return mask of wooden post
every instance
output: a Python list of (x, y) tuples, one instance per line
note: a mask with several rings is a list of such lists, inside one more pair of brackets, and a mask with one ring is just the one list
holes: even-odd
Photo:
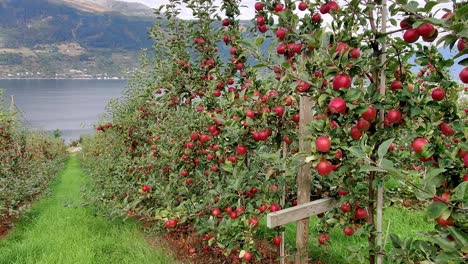
[[(280, 253), (280, 264), (285, 264), (285, 256), (286, 258), (285, 249), (285, 233), (283, 230), (281, 233)], [(282, 155), (283, 159), (283, 163), (284, 162), (287, 156), (287, 145), (285, 141), (283, 139), (282, 145), (283, 151)], [(284, 208), (285, 204), (286, 197), (285, 196), (285, 185), (283, 188), (283, 194), (281, 202), (281, 207)], [(285, 163), (282, 164), (284, 164), (284, 168), (282, 169), (286, 170), (287, 169)]]
[[(311, 153), (311, 147), (310, 142), (306, 139), (310, 134), (306, 126), (312, 121), (312, 108), (313, 104), (311, 97), (302, 95), (300, 98), (300, 111), (299, 134), (299, 151), (302, 153)], [(297, 250), (295, 262), (297, 264), (308, 263), (308, 248), (307, 248), (309, 232), (309, 218), (305, 218), (297, 222), (296, 231), (296, 248)], [(297, 196), (298, 205), (306, 203), (310, 201), (311, 187), (311, 163), (305, 163), (300, 167), (297, 179), (298, 197)]]
[[(379, 180), (378, 188), (377, 193), (377, 222), (376, 227), (377, 237), (376, 237), (379, 250), (377, 257), (377, 264), (383, 264), (383, 258), (382, 237), (383, 213), (383, 198), (384, 186), (383, 182)], [(385, 97), (386, 88), (386, 84), (385, 65), (387, 60), (386, 55), (387, 50), (386, 43), (384, 38), (382, 45), (381, 56), (381, 60), (382, 66), (380, 69), (380, 92), (383, 97)], [(382, 0), (382, 7), (381, 11), (382, 15), (382, 22), (381, 33), (385, 35), (386, 34), (387, 12), (387, 0)], [(383, 129), (384, 112), (385, 111), (381, 111), (380, 116), (382, 123), (382, 127)]]

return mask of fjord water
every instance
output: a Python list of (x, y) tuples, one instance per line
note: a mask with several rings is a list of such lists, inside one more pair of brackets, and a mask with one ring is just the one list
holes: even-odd
[(17, 79), (13, 80), (0, 80), (0, 88), (6, 91), (4, 94), (4, 103), (8, 106), (13, 94), (15, 104), (20, 112), (17, 116), (23, 123), (24, 127), (38, 129), (48, 132), (51, 132), (57, 129), (61, 130), (66, 143), (70, 142), (77, 139), (82, 135), (93, 133), (93, 126), (97, 121), (99, 115), (105, 113), (105, 107), (111, 98), (120, 98), (122, 92), (126, 86), (127, 82), (123, 80), (103, 80), (49, 79)]

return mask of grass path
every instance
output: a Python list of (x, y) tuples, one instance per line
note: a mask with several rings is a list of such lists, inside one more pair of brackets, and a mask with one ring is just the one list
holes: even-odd
[(0, 264), (14, 263), (47, 264), (62, 263), (66, 264), (131, 263), (139, 264), (148, 263), (176, 263), (172, 258), (160, 251), (151, 247), (146, 241), (142, 232), (138, 228), (136, 223), (113, 221), (94, 215), (91, 208), (83, 206), (84, 202), (81, 196), (81, 188), (86, 182), (84, 175), (80, 169), (78, 160), (75, 156), (71, 156), (64, 171), (60, 175), (58, 181), (52, 189), (52, 195), (34, 204), (32, 212), (26, 215), (6, 240), (0, 240)]

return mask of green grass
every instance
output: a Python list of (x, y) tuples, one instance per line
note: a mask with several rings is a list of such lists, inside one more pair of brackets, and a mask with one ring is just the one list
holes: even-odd
[[(359, 263), (356, 259), (349, 260), (350, 254), (349, 247), (362, 248), (365, 250), (360, 253), (364, 258), (368, 256), (367, 250), (368, 246), (367, 237), (363, 236), (359, 236), (360, 229), (355, 229), (355, 234), (350, 237), (344, 235), (342, 229), (334, 229), (329, 233), (331, 240), (327, 246), (319, 246), (317, 239), (318, 235), (316, 226), (319, 224), (319, 218), (314, 216), (310, 220), (309, 231), (309, 249), (311, 258), (315, 260), (320, 258), (323, 263)], [(423, 239), (421, 232), (433, 230), (434, 224), (425, 215), (424, 211), (409, 210), (402, 207), (390, 207), (384, 209), (383, 237), (385, 238), (388, 224), (390, 221), (389, 233), (398, 235), (401, 239), (406, 239), (410, 237)], [(296, 233), (296, 225), (292, 223), (286, 226), (285, 236), (286, 248), (292, 250), (295, 248)], [(386, 250), (391, 250), (391, 242), (390, 237), (387, 238)], [(267, 228), (265, 220), (262, 228)]]
[(0, 264), (13, 263), (49, 264), (62, 263), (66, 264), (107, 263), (175, 263), (174, 259), (163, 253), (161, 249), (155, 249), (150, 246), (145, 239), (137, 224), (132, 222), (112, 221), (102, 217), (94, 215), (92, 208), (84, 206), (85, 202), (81, 197), (81, 188), (86, 182), (76, 157), (71, 156), (64, 171), (60, 175), (58, 181), (53, 187), (52, 196), (45, 198), (33, 205), (33, 210), (25, 216), (8, 238), (0, 241)]

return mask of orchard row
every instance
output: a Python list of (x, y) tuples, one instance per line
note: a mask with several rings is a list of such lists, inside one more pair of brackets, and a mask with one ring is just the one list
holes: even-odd
[[(249, 27), (240, 19), (239, 1), (222, 1), (222, 17), (213, 1), (189, 1), (184, 1), (197, 19), (192, 21), (177, 19), (183, 5), (176, 1), (157, 12), (162, 19), (150, 33), (155, 42), (155, 58), (142, 57), (141, 71), (136, 74), (124, 99), (110, 105), (110, 119), (97, 126), (98, 134), (85, 141), (83, 160), (93, 175), (97, 200), (114, 213), (155, 221), (155, 226), (170, 233), (189, 233), (193, 230), (205, 239), (199, 250), (220, 251), (238, 261), (260, 260), (265, 257), (255, 244), (258, 239), (270, 240), (273, 245), (280, 245), (279, 228), (266, 232), (258, 226), (265, 214), (298, 205), (296, 178), (299, 170), (311, 165), (310, 179), (313, 198), (336, 197), (339, 206), (324, 215), (315, 244), (319, 246), (334, 242), (328, 231), (339, 227), (346, 236), (358, 235), (369, 238), (368, 260), (372, 263), (385, 250), (377, 245), (375, 210), (383, 205), (377, 201), (377, 188), (390, 179), (415, 187), (413, 195), (428, 207), (428, 214), (434, 221), (435, 228), (428, 241), (409, 241), (418, 247), (407, 255), (397, 250), (385, 258), (394, 262), (431, 260), (440, 263), (449, 261), (462, 262), (467, 253), (466, 196), (468, 156), (466, 110), (459, 108), (459, 95), (463, 93), (463, 83), (467, 83), (467, 67), (458, 74), (461, 81), (453, 80), (447, 69), (455, 63), (466, 64), (466, 5), (456, 5), (442, 17), (436, 19), (437, 2), (430, 1), (423, 6), (413, 1), (353, 1), (345, 3), (330, 1), (260, 1), (253, 6), (256, 16)], [(444, 58), (435, 43), (457, 47), (455, 58)], [(302, 108), (304, 100), (312, 101), (310, 108)], [(310, 123), (303, 123), (306, 115), (314, 115)], [(437, 36), (440, 30), (447, 32), (443, 37)], [(387, 31), (382, 23), (392, 28)], [(230, 54), (227, 59), (220, 54)]]
[(11, 226), (13, 220), (17, 219), (24, 206), (27, 205), (47, 188), (50, 181), (58, 172), (61, 168), (65, 159), (65, 146), (62, 139), (54, 138), (43, 133), (30, 132), (20, 127), (20, 125), (13, 114), (0, 109), (0, 220), (0, 235), (7, 231)]

